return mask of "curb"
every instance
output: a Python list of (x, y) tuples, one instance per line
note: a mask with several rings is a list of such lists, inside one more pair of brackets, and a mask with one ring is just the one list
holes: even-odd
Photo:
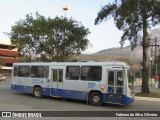
[(154, 86), (149, 86), (150, 88), (156, 90), (158, 92), (160, 92), (160, 89), (158, 88), (152, 87)]
[(160, 98), (156, 98), (146, 97), (141, 97), (135, 96), (135, 100), (139, 100), (148, 101), (160, 102)]

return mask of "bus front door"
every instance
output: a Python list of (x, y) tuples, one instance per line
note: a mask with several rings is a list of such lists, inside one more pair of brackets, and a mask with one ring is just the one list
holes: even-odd
[(124, 79), (124, 71), (108, 71), (108, 89), (107, 98), (107, 102), (114, 103), (116, 103), (121, 104), (123, 99), (123, 87), (124, 83), (123, 85)]
[(51, 96), (56, 97), (62, 97), (62, 89), (63, 75), (63, 69), (52, 69), (51, 80), (52, 80), (51, 85)]

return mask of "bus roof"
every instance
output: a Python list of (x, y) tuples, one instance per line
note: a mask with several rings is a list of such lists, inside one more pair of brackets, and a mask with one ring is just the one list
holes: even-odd
[(129, 66), (124, 62), (116, 62), (118, 61), (112, 62), (97, 62), (90, 61), (86, 62), (22, 62), (12, 64), (14, 65), (42, 65), (49, 66), (47, 65), (52, 66), (56, 65), (55, 66), (57, 65), (60, 66), (75, 65), (97, 65), (112, 66)]

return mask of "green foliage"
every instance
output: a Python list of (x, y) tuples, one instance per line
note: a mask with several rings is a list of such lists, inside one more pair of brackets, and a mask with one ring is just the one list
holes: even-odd
[(120, 42), (121, 46), (123, 46), (125, 41), (128, 40), (130, 41), (132, 48), (133, 49), (137, 44), (137, 39), (138, 41), (140, 35), (142, 35), (143, 56), (143, 62), (142, 81), (142, 93), (149, 93), (148, 77), (148, 73), (147, 69), (148, 69), (147, 61), (148, 53), (147, 49), (149, 41), (148, 34), (148, 29), (151, 27), (156, 25), (160, 23), (160, 1), (158, 0), (115, 0), (111, 5), (111, 3), (103, 7), (100, 12), (99, 12), (97, 17), (95, 20), (95, 24), (97, 24), (105, 20), (109, 17), (113, 17), (117, 28), (120, 30), (123, 30), (123, 34)]
[[(129, 40), (133, 48), (135, 47), (137, 43), (137, 39), (138, 39), (141, 34), (142, 36), (142, 32), (144, 29), (144, 22), (148, 22), (146, 24), (146, 29), (156, 25), (160, 23), (160, 1), (156, 0), (114, 0), (116, 1), (111, 4), (105, 5), (98, 14), (97, 18), (95, 20), (95, 24), (97, 24), (110, 17), (113, 17), (116, 25), (119, 30), (123, 30), (123, 34), (120, 42), (122, 46), (126, 40)], [(147, 33), (146, 37), (148, 35)]]
[(142, 77), (140, 75), (140, 71), (137, 71), (135, 74), (136, 79), (137, 78), (138, 78)]
[(11, 32), (9, 33), (8, 34), (11, 40), (12, 44), (15, 44), (18, 48), (19, 55), (24, 57), (25, 56), (27, 61), (35, 60), (40, 61), (68, 61), (72, 56), (81, 54), (81, 52), (87, 49), (89, 42), (90, 41), (86, 38), (89, 33), (90, 33), (88, 29), (84, 27), (81, 23), (72, 19), (69, 19), (61, 17), (56, 17), (53, 19), (49, 18), (45, 18), (45, 17), (37, 13), (36, 13), (35, 17), (31, 14), (27, 14), (25, 19), (24, 20), (20, 20), (11, 28)]
[(0, 62), (0, 66), (5, 66), (5, 63), (4, 62)]
[(135, 93), (136, 96), (145, 97), (156, 98), (160, 98), (160, 92), (151, 92), (150, 94), (146, 94), (139, 92)]

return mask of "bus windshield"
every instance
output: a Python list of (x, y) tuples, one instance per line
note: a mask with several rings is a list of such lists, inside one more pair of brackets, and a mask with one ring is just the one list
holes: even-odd
[(134, 80), (133, 82), (134, 79), (133, 78), (132, 69), (129, 69), (128, 72), (128, 85), (131, 90), (133, 90), (133, 86)]

